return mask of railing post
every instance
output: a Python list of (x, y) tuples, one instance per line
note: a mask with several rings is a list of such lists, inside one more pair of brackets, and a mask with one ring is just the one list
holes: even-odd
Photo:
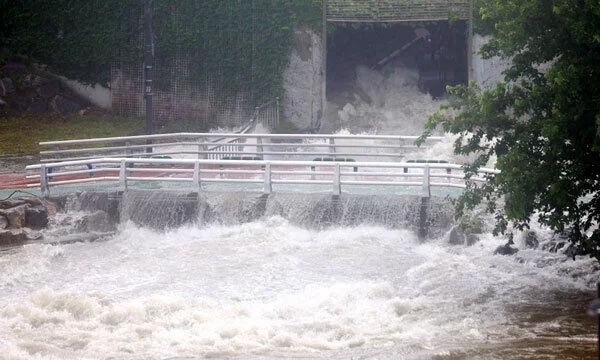
[(257, 155), (264, 159), (263, 152), (264, 152), (262, 144), (262, 137), (258, 136), (256, 141), (257, 143), (256, 151), (257, 149)]
[(200, 163), (198, 162), (197, 161), (194, 165), (193, 181), (196, 185), (199, 190), (201, 187), (200, 167)]
[(131, 141), (126, 141), (125, 143), (126, 147), (125, 152), (125, 156), (128, 157), (132, 155), (131, 146), (132, 145)]
[(430, 167), (426, 164), (423, 169), (423, 196), (426, 197), (430, 197)]
[(120, 182), (121, 188), (123, 191), (127, 189), (127, 184), (126, 165), (126, 160), (122, 159), (120, 164), (119, 179)]
[(337, 154), (336, 153), (335, 143), (335, 139), (332, 137), (330, 137), (329, 140), (329, 145), (330, 145), (329, 149), (329, 153), (333, 155)]
[(49, 194), (48, 173), (46, 165), (41, 165), (40, 170), (40, 188), (41, 192), (44, 197), (48, 195)]
[(206, 144), (207, 140), (207, 139), (203, 137), (204, 138), (199, 138), (197, 141), (199, 142), (198, 147), (198, 154), (197, 158), (207, 159), (208, 157), (208, 149)]
[(272, 177), (271, 168), (271, 163), (266, 163), (264, 170), (264, 191), (263, 189), (264, 194), (271, 194), (272, 190), (272, 180), (271, 175)]
[(333, 189), (333, 195), (340, 195), (341, 191), (341, 184), (340, 177), (341, 173), (340, 168), (340, 164), (335, 162), (334, 166), (334, 170)]
[(279, 123), (279, 97), (277, 97), (275, 98), (276, 102), (275, 113), (276, 113), (275, 120), (275, 124), (272, 126), (271, 131), (273, 131), (278, 127)]

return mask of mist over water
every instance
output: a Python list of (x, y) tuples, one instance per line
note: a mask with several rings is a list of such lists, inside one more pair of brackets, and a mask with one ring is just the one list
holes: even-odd
[[(519, 236), (516, 242), (520, 250), (515, 256), (495, 256), (493, 250), (507, 241), (489, 234), (490, 223), (475, 245), (449, 245), (446, 233), (421, 242), (414, 231), (389, 225), (363, 224), (320, 224), (298, 221), (303, 207), (294, 205), (288, 220), (267, 206), (263, 216), (249, 221), (226, 221), (240, 214), (234, 203), (222, 209), (223, 216), (177, 228), (157, 231), (125, 220), (114, 234), (93, 242), (62, 243), (80, 213), (59, 214), (45, 233), (46, 242), (0, 250), (0, 359), (160, 359), (189, 358), (272, 359), (286, 358), (321, 359), (375, 358), (380, 359), (582, 359), (595, 358), (596, 322), (585, 314), (599, 273), (595, 260), (580, 256), (573, 260), (559, 252), (525, 248)], [(416, 92), (414, 74), (405, 69), (390, 70), (385, 76), (367, 69), (359, 69), (356, 100), (338, 114), (339, 131), (417, 135), (428, 114), (440, 105), (426, 94)], [(450, 140), (419, 155), (452, 160)], [(548, 231), (533, 224), (543, 246), (552, 240)], [(130, 200), (135, 208), (145, 206)]]
[(344, 105), (342, 109), (338, 112), (340, 120), (340, 127), (355, 132), (364, 132), (378, 134), (421, 135), (428, 115), (439, 109), (441, 101), (432, 99), (431, 95), (419, 91), (417, 84), (418, 80), (418, 73), (415, 69), (401, 68), (394, 68), (382, 72), (359, 66), (356, 70), (356, 90), (353, 96), (355, 101)]

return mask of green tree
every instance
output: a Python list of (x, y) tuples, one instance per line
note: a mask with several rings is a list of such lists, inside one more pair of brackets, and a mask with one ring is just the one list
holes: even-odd
[(495, 156), (495, 166), (502, 172), (492, 178), (489, 184), (478, 186), (472, 183), (457, 203), (457, 215), (482, 203), (486, 203), (489, 211), (495, 214), (497, 221), (495, 233), (506, 233), (511, 225), (520, 229), (528, 227), (533, 216), (555, 231), (568, 233), (573, 244), (600, 259), (600, 232), (597, 228), (600, 218), (600, 3), (596, 0), (478, 0), (476, 6), (476, 30), (491, 33), (490, 40), (479, 50), (484, 58), (498, 56), (512, 60), (504, 73), (504, 80), (491, 89), (480, 89), (473, 83), (451, 89), (450, 101), (429, 118), (424, 135), (428, 135), (439, 125), (444, 131), (459, 135), (454, 147), (456, 153), (474, 155), (475, 160), (466, 166), (469, 176)]

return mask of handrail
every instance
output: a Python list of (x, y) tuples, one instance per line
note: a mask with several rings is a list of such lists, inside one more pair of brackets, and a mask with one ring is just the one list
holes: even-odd
[[(366, 135), (351, 135), (343, 134), (335, 135), (313, 134), (258, 134), (236, 133), (172, 133), (164, 134), (57, 141), (40, 142), (40, 147), (53, 147), (53, 150), (41, 150), (42, 162), (49, 162), (57, 160), (80, 160), (101, 157), (130, 157), (146, 155), (148, 147), (153, 148), (152, 155), (179, 155), (200, 158), (217, 158), (251, 153), (258, 156), (267, 156), (284, 158), (329, 155), (354, 157), (358, 160), (366, 160), (365, 156), (389, 157), (395, 161), (402, 160), (407, 150), (418, 148), (414, 142), (419, 136)], [(443, 137), (429, 137), (427, 141), (439, 141)]]
[[(26, 176), (30, 179), (39, 179), (39, 183), (30, 185), (40, 187), (44, 196), (49, 195), (51, 187), (62, 185), (95, 182), (107, 182), (118, 183), (123, 191), (132, 185), (132, 181), (173, 182), (187, 183), (200, 190), (202, 183), (248, 183), (263, 184), (263, 193), (270, 194), (273, 190), (273, 185), (292, 185), (296, 184), (313, 185), (328, 185), (335, 196), (341, 194), (343, 188), (356, 185), (372, 185), (376, 186), (391, 185), (406, 187), (422, 187), (421, 196), (430, 196), (430, 188), (436, 186), (465, 188), (465, 181), (488, 181), (487, 177), (499, 174), (497, 170), (484, 168), (479, 170), (479, 176), (466, 180), (461, 175), (445, 173), (446, 169), (463, 170), (463, 165), (445, 163), (441, 164), (397, 162), (331, 162), (275, 160), (234, 160), (142, 158), (124, 158), (105, 157), (93, 159), (70, 161), (60, 161), (27, 166), (26, 170), (38, 170), (39, 174)], [(404, 168), (417, 169), (419, 171), (404, 173)], [(72, 168), (85, 164), (86, 170)], [(435, 181), (441, 177), (446, 181)], [(352, 171), (355, 166), (359, 171)]]

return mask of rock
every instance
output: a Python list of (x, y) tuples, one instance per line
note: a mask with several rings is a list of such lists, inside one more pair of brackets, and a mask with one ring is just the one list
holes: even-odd
[(539, 246), (539, 241), (535, 232), (531, 230), (527, 230), (524, 235), (523, 241), (524, 245), (526, 248), (535, 249)]
[(21, 199), (7, 199), (0, 202), (0, 209), (7, 209), (18, 206), (26, 204), (25, 200)]
[(564, 253), (566, 255), (573, 258), (573, 260), (575, 260), (576, 256), (587, 255), (587, 253), (583, 247), (579, 245), (571, 244), (570, 244)]
[(32, 206), (34, 206), (45, 205), (44, 201), (41, 198), (37, 197), (24, 197), (22, 198), (17, 199)]
[(8, 226), (8, 220), (5, 215), (0, 215), (0, 230), (3, 230), (7, 228)]
[(518, 251), (519, 250), (510, 246), (512, 245), (508, 244), (505, 244), (507, 245), (500, 246), (494, 251), (494, 255), (513, 255), (517, 253)]
[(552, 241), (546, 243), (542, 246), (542, 250), (556, 253), (559, 250), (563, 248), (567, 245), (567, 241), (556, 240), (552, 240)]
[(61, 95), (56, 95), (50, 102), (50, 108), (54, 111), (58, 113), (65, 114), (77, 112), (84, 107), (77, 102), (70, 99), (66, 98)]
[(99, 210), (85, 216), (77, 221), (76, 226), (76, 230), (79, 232), (107, 232), (115, 230), (115, 225), (111, 222), (108, 214), (105, 211)]
[(41, 232), (37, 231), (27, 228), (24, 228), (22, 229), (25, 235), (28, 240), (39, 240), (43, 238), (43, 236)]
[(451, 230), (448, 236), (448, 243), (452, 245), (461, 245), (465, 244), (471, 246), (479, 241), (479, 237), (475, 234), (466, 234), (464, 230), (459, 226), (454, 226)]
[(465, 243), (466, 241), (466, 236), (464, 232), (460, 227), (454, 226), (451, 230), (448, 237), (448, 243), (452, 245), (461, 245)]
[(39, 96), (47, 99), (52, 98), (59, 95), (61, 88), (59, 80), (43, 78), (39, 78), (39, 79), (35, 84), (35, 90)]
[(13, 93), (17, 90), (16, 89), (12, 80), (13, 79), (8, 78), (4, 78), (0, 80), (2, 84), (0, 87), (0, 91), (3, 91), (3, 94), (1, 92), (0, 95), (7, 95)]
[(6, 74), (23, 74), (27, 71), (27, 67), (25, 64), (17, 62), (9, 62), (2, 67), (2, 71)]
[(479, 236), (478, 236), (474, 234), (470, 234), (468, 235), (467, 236), (467, 245), (470, 246), (471, 246), (480, 241)]
[(14, 207), (8, 209), (0, 210), (0, 214), (6, 217), (8, 221), (8, 228), (18, 229), (19, 228), (25, 227), (26, 223), (26, 217), (25, 212), (28, 205), (25, 204)]
[(0, 245), (12, 245), (24, 242), (28, 240), (26, 233), (23, 229), (9, 229), (5, 230), (0, 230)]
[(48, 111), (49, 109), (47, 102), (45, 99), (37, 97), (33, 97), (27, 109), (28, 112), (35, 113), (44, 113)]
[(11, 103), (12, 107), (15, 111), (26, 111), (30, 105), (32, 101), (32, 97), (22, 96), (14, 96), (12, 99)]
[(46, 207), (42, 205), (38, 205), (34, 206), (28, 206), (25, 210), (26, 227), (37, 228), (42, 228), (47, 226), (48, 222), (48, 211)]

